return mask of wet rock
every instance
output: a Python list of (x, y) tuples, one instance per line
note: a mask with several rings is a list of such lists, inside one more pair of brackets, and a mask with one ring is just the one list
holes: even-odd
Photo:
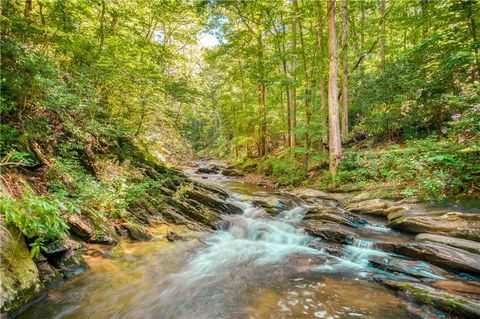
[(23, 236), (18, 228), (1, 224), (0, 229), (1, 244), (0, 249), (0, 255), (1, 259), (0, 268), (0, 312), (10, 314), (20, 310), (22, 306), (35, 299), (42, 288), (38, 270), (30, 255)]
[(71, 232), (79, 237), (79, 238), (91, 243), (117, 244), (118, 240), (118, 236), (114, 228), (99, 214), (93, 211), (90, 211), (83, 214), (68, 214), (68, 222)]
[(472, 281), (450, 280), (438, 280), (434, 281), (430, 281), (429, 284), (433, 287), (452, 293), (461, 295), (474, 300), (480, 301), (480, 282), (471, 280)]
[(167, 233), (166, 237), (168, 241), (173, 242), (178, 240), (181, 239), (181, 235), (180, 237), (175, 231), (169, 229), (167, 232)]
[(280, 211), (293, 209), (299, 204), (304, 203), (300, 200), (290, 195), (282, 193), (277, 193), (255, 192), (250, 198), (254, 206), (264, 208), (268, 213), (275, 214), (279, 213)]
[(49, 263), (51, 264), (61, 272), (66, 279), (70, 277), (81, 273), (88, 269), (88, 265), (84, 260), (79, 250), (68, 249), (66, 252), (49, 256)]
[(135, 239), (133, 240), (146, 241), (152, 239), (152, 235), (149, 230), (142, 226), (135, 224), (131, 224), (126, 225), (130, 238)]
[(211, 163), (207, 165), (199, 167), (196, 171), (197, 173), (210, 174), (215, 174), (219, 173), (221, 168), (220, 166), (216, 164)]
[(214, 174), (218, 173), (218, 170), (214, 170), (206, 167), (201, 167), (196, 170), (196, 173), (207, 174)]
[(372, 256), (369, 260), (370, 264), (380, 269), (386, 270), (392, 272), (402, 273), (412, 277), (434, 279), (443, 279), (449, 277), (449, 273), (446, 271), (440, 268), (422, 261), (418, 261), (402, 259), (389, 256), (388, 257)]
[(296, 189), (289, 190), (288, 193), (290, 194), (298, 197), (305, 200), (314, 199), (321, 199), (331, 201), (337, 201), (331, 195), (322, 191), (314, 189), (308, 188), (294, 188)]
[(480, 318), (480, 304), (474, 301), (459, 295), (436, 289), (420, 283), (396, 281), (384, 279), (381, 282), (388, 287), (397, 290), (401, 296), (409, 300), (411, 300), (420, 304), (424, 304), (431, 305), (449, 314), (457, 315), (463, 318)]
[(446, 267), (459, 272), (464, 272), (476, 275), (480, 275), (480, 255), (471, 253), (467, 251), (442, 244), (432, 243), (411, 243), (409, 244), (397, 244), (394, 250), (396, 253), (420, 260), (426, 261), (441, 267)]
[(424, 233), (416, 235), (415, 239), (416, 241), (425, 242), (431, 242), (443, 244), (469, 251), (473, 253), (480, 254), (480, 243), (475, 241), (458, 238), (440, 235)]
[(339, 243), (346, 244), (352, 244), (355, 238), (355, 234), (348, 227), (333, 223), (326, 223), (313, 220), (305, 220), (304, 223), (304, 230), (311, 235), (316, 236), (329, 241)]
[(225, 168), (221, 170), (221, 174), (225, 176), (233, 177), (244, 176), (243, 172), (242, 172), (239, 170), (232, 168)]
[(404, 214), (399, 214), (393, 213), (388, 216), (389, 222), (389, 227), (412, 233), (429, 233), (438, 234), (467, 239), (476, 241), (480, 241), (480, 215), (474, 214), (467, 214), (456, 212), (451, 212), (438, 216), (432, 216), (428, 215), (420, 216), (411, 216)]
[(367, 222), (360, 218), (343, 210), (339, 208), (334, 208), (332, 207), (323, 209), (319, 209), (315, 207), (310, 209), (309, 209), (304, 218), (306, 220), (313, 220), (327, 222), (331, 222), (340, 224), (352, 227), (356, 227), (360, 224), (364, 224)]
[(391, 202), (386, 200), (380, 199), (368, 199), (370, 200), (361, 201), (352, 203), (346, 206), (346, 210), (353, 212), (357, 212), (362, 213), (383, 216), (387, 216), (386, 209), (390, 208), (392, 204)]
[(389, 194), (387, 190), (375, 190), (371, 191), (363, 192), (356, 194), (349, 194), (341, 198), (341, 203), (345, 206), (355, 203), (361, 202), (369, 200), (375, 200), (384, 198), (388, 198), (390, 194)]
[(191, 199), (216, 211), (219, 213), (232, 214), (240, 214), (243, 212), (242, 209), (232, 204), (214, 196), (213, 194), (208, 194), (204, 192), (201, 192), (197, 190), (185, 190), (185, 196), (190, 199)]
[(56, 269), (50, 265), (47, 261), (40, 261), (42, 262), (37, 262), (37, 267), (39, 272), (39, 276), (42, 283), (43, 283), (47, 286), (49, 286), (53, 285), (58, 282), (63, 278), (62, 274)]

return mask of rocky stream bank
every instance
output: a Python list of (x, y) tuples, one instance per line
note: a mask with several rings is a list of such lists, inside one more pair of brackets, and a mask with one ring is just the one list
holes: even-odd
[[(249, 184), (235, 168), (220, 163), (198, 162), (197, 167), (186, 169), (185, 174), (175, 171), (160, 191), (146, 193), (132, 204), (130, 221), (112, 221), (92, 212), (69, 215), (70, 236), (61, 242), (53, 243), (36, 260), (30, 257), (26, 240), (16, 228), (2, 227), (2, 260), (10, 260), (10, 264), (2, 263), (2, 312), (13, 317), (33, 302), (41, 300), (49, 287), (58, 286), (62, 278), (68, 278), (87, 269), (90, 256), (108, 256), (114, 246), (125, 238), (143, 241), (165, 240), (173, 243), (184, 237), (176, 229), (177, 225), (194, 232), (208, 235), (227, 231), (236, 238), (247, 238), (257, 243), (274, 243), (273, 251), (283, 250), (286, 244), (291, 245), (292, 235), (285, 236), (285, 231), (295, 235), (294, 248), (283, 254), (275, 263), (292, 262), (296, 273), (316, 271), (324, 274), (348, 271), (369, 285), (379, 285), (392, 290), (403, 300), (411, 318), (480, 318), (480, 210), (467, 210), (454, 206), (435, 206), (408, 199), (393, 200), (382, 198), (381, 193), (332, 194), (309, 188), (274, 189), (264, 182), (260, 187)], [(222, 259), (228, 258), (228, 248), (219, 248), (218, 253)], [(314, 317), (327, 318), (326, 312), (316, 311)], [(238, 217), (247, 214), (247, 220), (239, 223)], [(154, 231), (160, 224), (164, 231), (159, 234)], [(238, 317), (256, 318), (253, 314)], [(201, 254), (208, 256), (210, 248)], [(304, 253), (310, 256), (305, 260)]]

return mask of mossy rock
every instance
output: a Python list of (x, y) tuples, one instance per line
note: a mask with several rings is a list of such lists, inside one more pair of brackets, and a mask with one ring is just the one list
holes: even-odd
[(0, 279), (0, 305), (1, 313), (6, 313), (10, 314), (16, 312), (24, 305), (35, 299), (43, 287), (43, 285), (40, 280), (39, 273), (36, 265), (31, 258), (23, 236), (18, 228), (11, 226), (6, 227), (0, 224), (0, 233), (2, 240), (1, 248)]

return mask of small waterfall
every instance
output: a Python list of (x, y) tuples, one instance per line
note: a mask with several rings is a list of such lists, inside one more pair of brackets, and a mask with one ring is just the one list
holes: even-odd
[[(195, 256), (183, 271), (170, 277), (169, 288), (161, 293), (162, 306), (162, 314), (169, 318), (202, 318), (203, 314), (212, 315), (211, 311), (206, 311), (212, 304), (216, 305), (215, 312), (224, 313), (229, 306), (237, 302), (235, 294), (225, 295), (223, 291), (237, 291), (238, 293), (265, 280), (277, 271), (284, 271), (280, 266), (282, 262), (290, 256), (296, 254), (317, 255), (321, 252), (306, 245), (313, 239), (302, 230), (294, 225), (303, 219), (307, 207), (297, 207), (279, 214), (275, 219), (263, 209), (256, 208), (249, 204), (231, 199), (230, 201), (244, 210), (243, 215), (232, 215), (228, 216), (229, 221), (228, 228), (222, 231), (217, 231), (207, 242), (207, 247)], [(184, 306), (178, 308), (179, 303)]]
[(345, 250), (346, 254), (344, 259), (362, 267), (368, 266), (369, 258), (373, 256), (384, 256), (389, 255), (382, 251), (377, 250), (373, 248), (374, 241), (370, 240), (360, 239), (355, 239), (352, 245), (346, 247)]

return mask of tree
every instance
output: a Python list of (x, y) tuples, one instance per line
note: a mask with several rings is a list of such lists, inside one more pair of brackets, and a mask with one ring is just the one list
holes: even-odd
[(342, 26), (342, 97), (342, 117), (341, 124), (342, 133), (344, 136), (348, 134), (349, 130), (348, 107), (348, 33), (347, 10), (347, 0), (342, 0), (341, 4)]
[(329, 81), (328, 86), (329, 130), (329, 171), (334, 176), (337, 172), (337, 167), (342, 157), (342, 149), (340, 131), (338, 97), (338, 49), (336, 27), (336, 7), (336, 0), (329, 0), (328, 3), (327, 13), (328, 27), (329, 53)]

